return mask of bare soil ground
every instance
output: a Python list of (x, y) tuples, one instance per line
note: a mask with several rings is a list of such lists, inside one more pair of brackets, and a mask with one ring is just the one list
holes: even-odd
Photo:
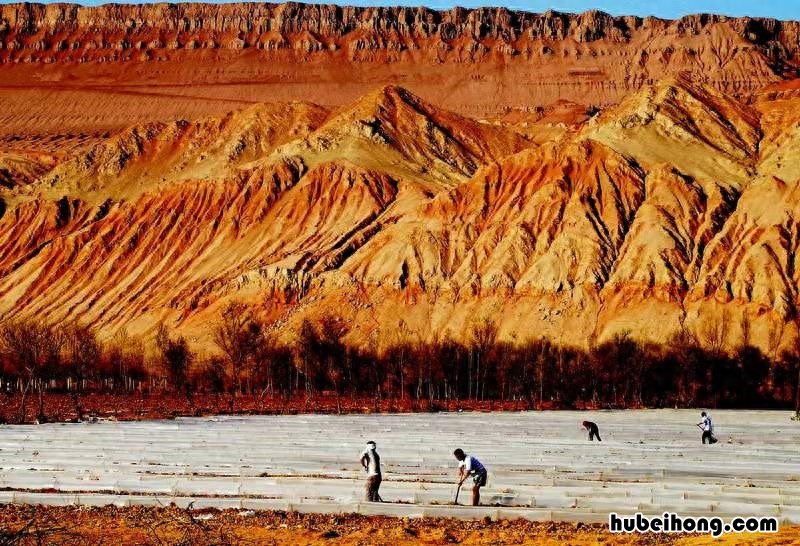
[[(124, 421), (224, 414), (259, 415), (310, 413), (348, 413), (363, 414), (387, 412), (394, 413), (471, 410), (482, 411), (515, 411), (539, 409), (536, 404), (525, 401), (486, 401), (444, 400), (431, 403), (426, 400), (402, 399), (386, 399), (342, 397), (338, 400), (336, 396), (325, 394), (308, 398), (304, 397), (286, 398), (252, 395), (237, 396), (231, 408), (229, 395), (197, 394), (190, 397), (172, 393), (136, 394), (98, 394), (83, 394), (78, 399), (83, 418), (94, 417)], [(36, 394), (27, 395), (25, 418), (21, 419), (21, 394), (0, 395), (0, 421), (11, 424), (32, 423), (37, 418), (39, 401)], [(44, 397), (44, 414), (48, 422), (61, 422), (74, 421), (79, 418), (73, 398), (66, 394), (47, 393)], [(559, 409), (547, 404), (540, 409)]]
[(758, 544), (762, 546), (797, 543), (800, 539), (800, 527), (788, 527), (773, 535), (730, 535), (718, 540), (696, 535), (611, 535), (603, 525), (517, 521), (460, 521), (444, 519), (405, 519), (382, 517), (314, 515), (279, 512), (224, 511), (210, 510), (186, 511), (173, 506), (156, 508), (136, 507), (120, 508), (109, 506), (100, 508), (48, 507), (6, 505), (0, 509), (0, 544), (61, 544), (65, 545), (174, 544), (208, 545), (225, 544), (388, 545), (434, 544), (581, 545), (608, 544), (645, 545)]

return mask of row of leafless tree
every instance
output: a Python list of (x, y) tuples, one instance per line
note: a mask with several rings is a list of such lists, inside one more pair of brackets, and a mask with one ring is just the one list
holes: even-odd
[(53, 325), (27, 320), (18, 320), (0, 324), (0, 387), (7, 392), (22, 393), (21, 421), (25, 421), (27, 407), (26, 400), (31, 393), (38, 395), (38, 416), (43, 416), (44, 392), (59, 390), (71, 393), (77, 411), (80, 416), (80, 393), (92, 390), (127, 391), (141, 390), (148, 377), (145, 367), (144, 343), (123, 333), (114, 337), (110, 342), (103, 344), (92, 329), (76, 323)]
[(326, 315), (316, 322), (305, 321), (292, 344), (278, 342), (271, 327), (257, 319), (244, 304), (232, 303), (223, 310), (211, 333), (216, 350), (212, 357), (200, 357), (184, 337), (174, 335), (161, 324), (152, 347), (123, 333), (102, 342), (90, 327), (77, 324), (49, 325), (23, 320), (0, 324), (0, 383), (6, 391), (21, 393), (24, 422), (26, 397), (37, 395), (41, 415), (45, 392), (68, 392), (79, 416), (81, 395), (87, 392), (148, 392), (168, 390), (191, 397), (198, 393), (226, 393), (229, 397), (230, 410), (234, 412), (237, 397), (243, 394), (276, 397), (335, 395), (339, 401), (349, 397), (435, 402), (449, 400), (521, 400), (531, 407), (569, 407), (588, 403), (599, 407), (676, 406), (747, 407), (788, 407), (799, 402), (800, 355), (793, 351), (771, 358), (747, 343), (730, 352), (718, 347), (704, 348), (690, 335), (680, 334), (664, 345), (642, 344), (624, 334), (588, 350), (559, 346), (543, 338), (514, 344), (499, 340), (497, 326), (489, 320), (476, 321), (466, 342), (445, 338), (427, 342), (402, 340), (380, 349), (349, 346), (344, 340), (350, 330), (344, 319)]

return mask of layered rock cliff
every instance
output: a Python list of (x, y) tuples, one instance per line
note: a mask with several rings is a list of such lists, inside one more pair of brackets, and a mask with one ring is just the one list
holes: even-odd
[(799, 28), (798, 23), (756, 18), (731, 18), (714, 15), (692, 15), (673, 21), (649, 17), (615, 17), (597, 10), (577, 15), (550, 11), (541, 14), (497, 8), (455, 8), (440, 11), (422, 7), (355, 7), (287, 2), (279, 4), (257, 3), (204, 4), (198, 3), (126, 5), (112, 4), (90, 7), (73, 4), (7, 4), (0, 7), (0, 34), (4, 50), (11, 52), (38, 51), (36, 58), (47, 56), (48, 52), (100, 50), (167, 50), (201, 48), (248, 48), (275, 49), (288, 48), (305, 51), (348, 49), (367, 51), (402, 51), (422, 48), (449, 51), (459, 49), (479, 54), (492, 51), (510, 56), (534, 53), (525, 46), (534, 41), (569, 41), (577, 43), (607, 42), (621, 44), (634, 42), (644, 34), (651, 38), (670, 35), (686, 38), (703, 34), (715, 29), (725, 29), (762, 52), (777, 69), (797, 62)]
[(697, 79), (735, 96), (744, 96), (769, 83), (796, 75), (800, 61), (800, 24), (794, 21), (702, 15), (666, 20), (650, 17), (615, 17), (597, 11), (575, 14), (553, 12), (533, 13), (497, 8), (434, 10), (422, 7), (346, 7), (300, 3), (268, 4), (259, 3), (107, 5), (88, 7), (72, 4), (0, 4), (0, 64), (70, 65), (70, 75), (51, 67), (36, 77), (21, 68), (0, 74), (0, 82), (27, 80), (74, 85), (97, 73), (75, 67), (84, 63), (129, 66), (122, 75), (113, 68), (102, 69), (103, 77), (92, 81), (98, 85), (158, 83), (164, 84), (259, 83), (280, 89), (280, 98), (345, 103), (381, 84), (399, 83), (437, 103), (482, 116), (491, 110), (491, 98), (497, 108), (549, 104), (561, 98), (594, 105), (616, 102), (630, 91), (680, 72), (688, 72)]

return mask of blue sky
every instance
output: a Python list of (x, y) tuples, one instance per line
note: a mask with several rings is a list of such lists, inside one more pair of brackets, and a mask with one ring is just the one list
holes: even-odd
[[(405, 0), (349, 0), (335, 3), (353, 5), (424, 5), (434, 8), (444, 8), (456, 5), (471, 7), (482, 5), (503, 5), (510, 8), (538, 12), (544, 11), (550, 8), (561, 11), (580, 12), (590, 9), (598, 9), (614, 14), (651, 15), (667, 18), (675, 18), (686, 14), (706, 12), (733, 15), (743, 15), (773, 17), (780, 19), (800, 19), (800, 1), (795, 0), (621, 0), (512, 0), (505, 2), (494, 0), (464, 0), (460, 1), (446, 0), (409, 1)], [(105, 1), (85, 0), (79, 3), (97, 5)], [(131, 0), (131, 3), (140, 3), (148, 0)], [(0, 4), (8, 2), (0, 0)]]

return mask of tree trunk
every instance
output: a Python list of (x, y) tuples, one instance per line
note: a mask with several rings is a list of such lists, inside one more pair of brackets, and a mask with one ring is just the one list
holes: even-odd
[(22, 396), (21, 396), (20, 419), (20, 424), (24, 424), (26, 420), (26, 409), (27, 393), (31, 386), (31, 380), (29, 380), (25, 386), (21, 391)]
[(796, 393), (796, 405), (795, 409), (796, 413), (796, 417), (800, 418), (800, 363), (798, 363), (798, 377)]
[(539, 409), (542, 409), (543, 399), (543, 382), (544, 378), (543, 367), (543, 363), (540, 356), (539, 369)]
[(39, 422), (43, 422), (45, 417), (44, 410), (44, 385), (41, 381), (38, 388), (39, 392), (39, 406), (38, 410), (37, 419)]
[(80, 405), (78, 389), (77, 388), (72, 392), (73, 404), (75, 409), (76, 415), (76, 420), (80, 422), (82, 415), (82, 409)]
[(405, 383), (404, 366), (403, 361), (401, 358), (400, 371), (400, 396), (401, 400), (405, 400)]

